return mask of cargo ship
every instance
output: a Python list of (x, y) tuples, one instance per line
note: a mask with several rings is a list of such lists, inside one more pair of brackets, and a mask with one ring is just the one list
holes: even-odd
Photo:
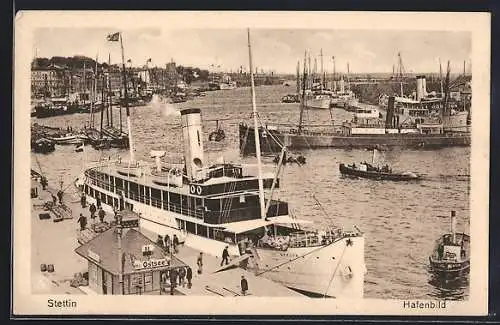
[[(393, 96), (387, 97), (387, 110), (385, 114), (385, 120), (379, 117), (373, 118), (355, 112), (352, 121), (346, 121), (341, 124), (332, 126), (325, 130), (316, 130), (308, 129), (302, 125), (302, 116), (305, 105), (301, 105), (299, 124), (296, 128), (283, 127), (279, 125), (268, 125), (259, 127), (259, 134), (261, 151), (266, 154), (276, 154), (284, 146), (291, 150), (322, 148), (372, 148), (377, 147), (388, 148), (392, 147), (413, 148), (439, 148), (453, 146), (470, 146), (471, 140), (470, 126), (467, 120), (467, 112), (457, 111), (450, 107), (446, 94), (444, 99), (427, 99), (423, 98), (412, 105), (407, 105), (405, 110), (398, 105), (402, 104)], [(255, 153), (254, 128), (243, 122), (239, 124), (240, 153), (246, 155)], [(422, 80), (421, 76), (417, 81)]]

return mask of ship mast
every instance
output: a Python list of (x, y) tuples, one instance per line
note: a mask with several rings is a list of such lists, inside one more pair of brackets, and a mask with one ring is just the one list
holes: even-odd
[(305, 97), (306, 89), (307, 74), (306, 63), (307, 53), (305, 50), (304, 57), (303, 73), (302, 82), (302, 97), (300, 101), (300, 112), (299, 117), (298, 134), (300, 134), (302, 130), (303, 116), (303, 112), (305, 103), (306, 95)]
[(323, 56), (323, 53), (321, 48), (320, 50), (320, 57), (321, 77), (321, 90), (325, 89), (324, 88), (324, 84), (325, 80), (324, 75)]
[(119, 33), (122, 61), (123, 74), (124, 92), (124, 100), (126, 111), (128, 131), (128, 135), (129, 147), (130, 154), (129, 163), (134, 162), (135, 160), (134, 152), (134, 148), (132, 134), (132, 127), (131, 123), (129, 107), (128, 102), (128, 96), (127, 87), (126, 72), (124, 56), (124, 51), (123, 44), (122, 35), (123, 34)]
[(247, 29), (248, 40), (249, 58), (249, 63), (251, 82), (252, 103), (254, 124), (254, 131), (255, 141), (258, 172), (259, 199), (260, 205), (260, 214), (262, 219), (266, 219), (263, 184), (262, 176), (261, 155), (260, 141), (259, 137), (257, 116), (256, 101), (255, 89), (253, 69), (252, 60), (251, 43), (250, 38), (250, 29)]

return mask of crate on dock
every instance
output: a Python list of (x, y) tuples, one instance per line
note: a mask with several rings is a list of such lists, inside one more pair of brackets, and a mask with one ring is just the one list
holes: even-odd
[(59, 205), (54, 205), (51, 210), (54, 214), (55, 215), (54, 222), (58, 222), (63, 220), (66, 219), (71, 219), (73, 218), (72, 211), (69, 207), (63, 204)]
[(50, 213), (39, 213), (39, 219), (42, 220), (50, 219), (51, 218)]

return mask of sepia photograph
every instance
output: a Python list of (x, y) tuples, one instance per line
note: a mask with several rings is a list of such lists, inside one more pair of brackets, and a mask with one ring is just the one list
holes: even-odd
[(481, 315), (487, 314), (488, 270), (489, 94), (490, 16), (484, 13), (284, 12), (25, 12), (19, 12), (15, 20), (14, 115), (13, 314), (294, 314)]

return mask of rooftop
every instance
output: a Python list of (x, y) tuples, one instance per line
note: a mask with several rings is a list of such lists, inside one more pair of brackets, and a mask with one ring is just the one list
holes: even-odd
[(143, 256), (143, 247), (149, 245), (152, 249), (152, 253), (149, 259), (154, 260), (165, 259), (170, 260), (170, 267), (184, 266), (186, 264), (174, 256), (171, 260), (169, 256), (165, 255), (162, 248), (138, 231), (132, 228), (127, 229), (123, 229), (122, 239), (121, 243), (123, 255), (123, 259), (119, 259), (118, 236), (116, 227), (112, 227), (83, 245), (75, 249), (76, 253), (86, 259), (94, 262), (102, 268), (113, 274), (119, 274), (120, 270), (119, 260), (122, 260), (123, 266), (123, 274), (137, 273), (137, 269), (134, 265), (134, 261), (146, 259)]

